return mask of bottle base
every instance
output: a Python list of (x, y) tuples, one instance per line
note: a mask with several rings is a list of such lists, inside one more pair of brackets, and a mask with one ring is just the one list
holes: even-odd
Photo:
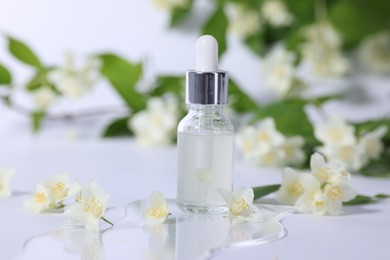
[(215, 206), (210, 206), (198, 205), (189, 203), (177, 202), (178, 207), (183, 211), (198, 214), (223, 214), (227, 212), (228, 210), (226, 206), (227, 205)]

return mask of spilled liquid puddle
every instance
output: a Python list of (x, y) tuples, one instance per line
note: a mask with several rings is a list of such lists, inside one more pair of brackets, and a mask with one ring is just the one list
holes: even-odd
[(100, 233), (87, 232), (81, 226), (75, 226), (35, 236), (26, 241), (22, 251), (15, 259), (157, 259), (210, 259), (219, 254), (232, 249), (269, 243), (285, 237), (287, 233), (280, 221), (295, 212), (291, 207), (257, 204), (265, 216), (264, 221), (259, 223), (246, 223), (232, 224), (225, 218), (219, 215), (198, 215), (182, 212), (176, 205), (174, 200), (167, 201), (171, 214), (164, 224), (156, 225), (146, 225), (141, 215), (148, 204), (148, 200), (140, 200), (128, 204), (125, 209), (117, 208), (107, 211), (106, 218), (113, 221), (116, 226), (112, 227), (106, 224), (102, 224)]

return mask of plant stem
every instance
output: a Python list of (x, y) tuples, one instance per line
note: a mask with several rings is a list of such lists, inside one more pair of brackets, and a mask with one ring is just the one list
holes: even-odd
[(104, 217), (102, 215), (101, 219), (111, 225), (113, 226), (115, 225)]
[[(81, 111), (75, 112), (69, 112), (54, 114), (50, 114), (48, 113), (45, 117), (46, 120), (55, 121), (62, 121), (60, 120), (69, 121), (76, 120), (76, 119), (101, 115), (106, 114), (122, 112), (129, 112), (127, 107), (110, 107), (94, 108), (86, 109)], [(26, 116), (30, 116), (35, 112), (19, 104), (14, 102), (10, 102), (10, 107), (20, 114)], [(0, 99), (8, 103), (11, 99), (10, 95), (0, 95)]]

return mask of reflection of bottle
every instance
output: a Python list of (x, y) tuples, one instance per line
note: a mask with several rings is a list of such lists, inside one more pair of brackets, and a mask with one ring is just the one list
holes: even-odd
[(197, 213), (221, 213), (226, 211), (226, 206), (222, 198), (218, 193), (218, 189), (222, 188), (228, 190), (232, 190), (233, 148), (233, 139), (234, 131), (231, 121), (224, 115), (224, 108), (227, 103), (228, 79), (227, 72), (218, 70), (218, 45), (214, 37), (206, 35), (198, 39), (196, 46), (196, 70), (187, 72), (186, 79), (186, 101), (189, 111), (187, 116), (179, 123), (178, 130), (178, 186), (177, 195), (178, 205), (184, 210)]

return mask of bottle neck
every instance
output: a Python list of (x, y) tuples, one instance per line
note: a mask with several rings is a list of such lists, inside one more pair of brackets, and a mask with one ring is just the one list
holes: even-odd
[(215, 115), (224, 116), (225, 112), (225, 109), (226, 105), (212, 105), (192, 104), (188, 104), (187, 106), (189, 115), (190, 114), (196, 114), (211, 115)]

